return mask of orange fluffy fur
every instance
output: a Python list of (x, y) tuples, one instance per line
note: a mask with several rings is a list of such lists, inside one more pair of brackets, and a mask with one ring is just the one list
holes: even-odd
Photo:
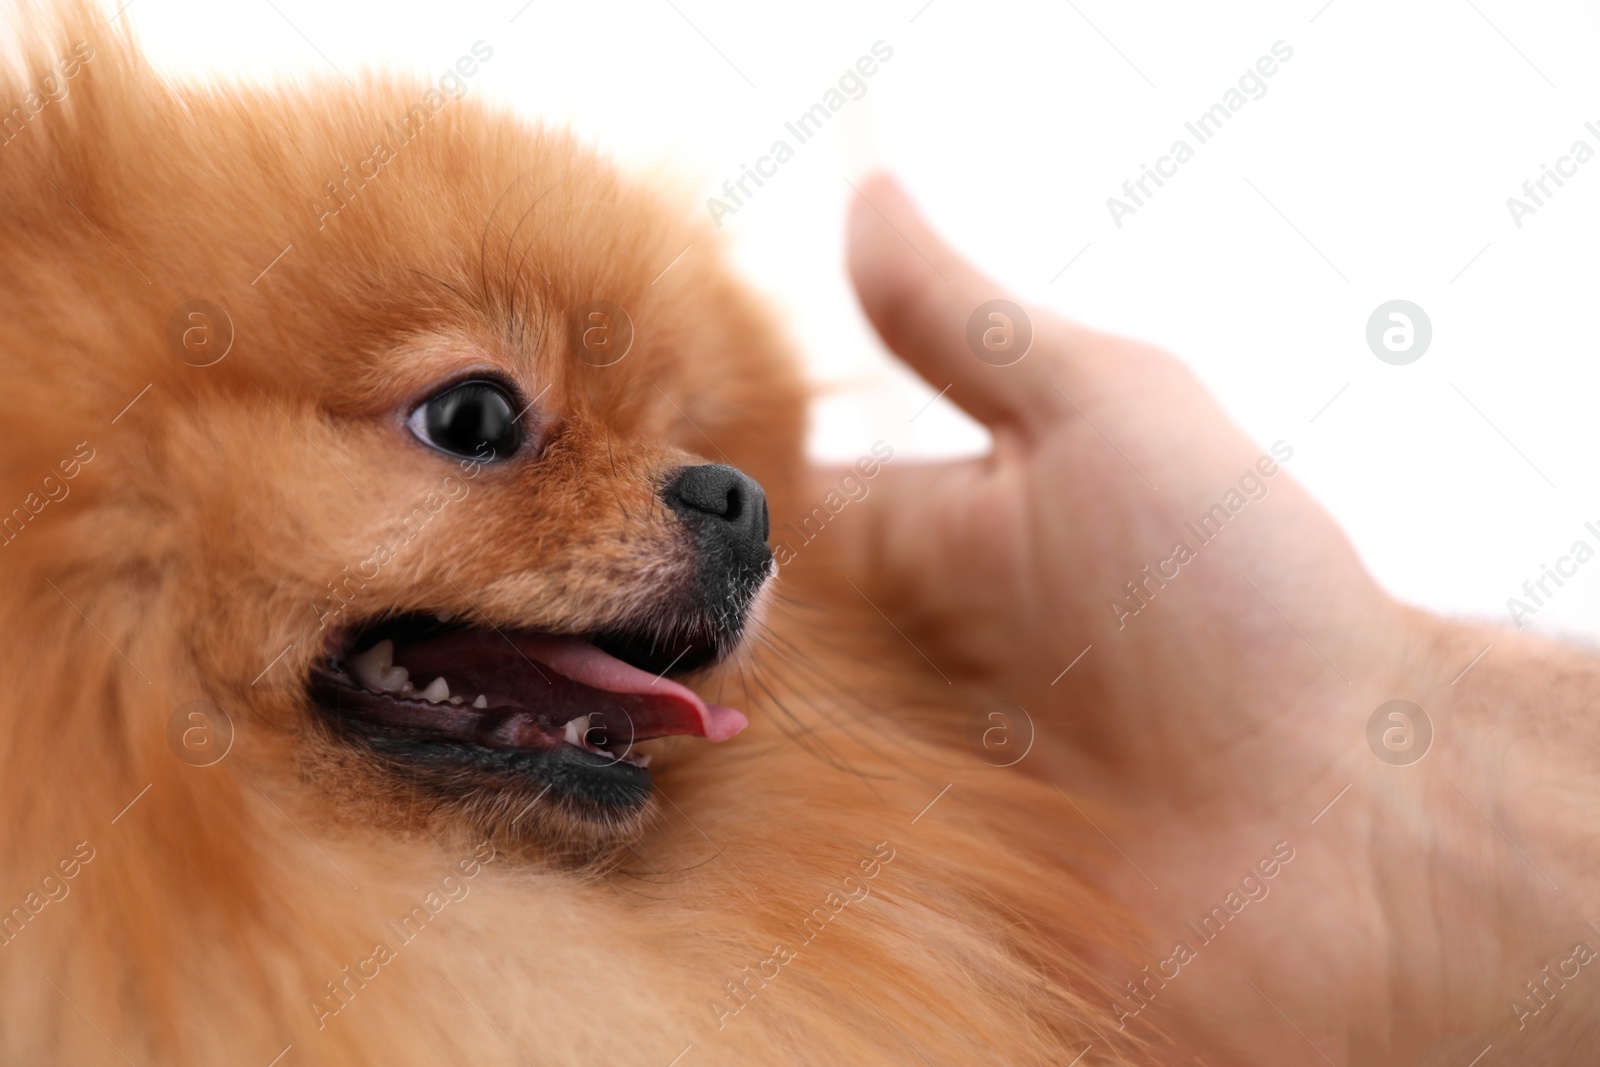
[[(796, 366), (777, 332), (682, 205), (624, 177), (575, 141), (464, 99), (447, 103), (334, 218), (307, 206), (421, 96), (400, 80), (258, 88), (171, 85), (102, 14), (76, 8), (24, 20), (21, 57), (0, 80), (0, 107), (22, 99), (78, 40), (93, 53), (0, 152), (1, 514), (29, 513), (0, 550), (1, 912), (23, 907), (0, 947), (0, 1063), (194, 1064), (291, 1064), (518, 1063), (1051, 1064), (1151, 1062), (1171, 1049), (1118, 1030), (1110, 1005), (1139, 940), (1088, 885), (1100, 841), (1050, 784), (975, 760), (962, 737), (974, 700), (944, 684), (828, 567), (826, 533), (782, 573), (751, 646), (699, 685), (750, 712), (749, 731), (723, 746), (681, 739), (659, 772), (651, 817), (604, 843), (565, 829), (559, 815), (497, 812), (491, 797), (440, 810), (327, 738), (299, 688), (320, 647), (313, 603), (450, 469), (402, 438), (389, 415), (407, 397), (471, 363), (502, 367), (541, 399), (551, 443), (528, 469), (483, 476), (351, 602), (348, 612), (453, 607), (508, 625), (551, 627), (601, 622), (670, 572), (652, 478), (693, 455), (734, 462), (764, 483), (778, 524), (813, 503), (798, 499), (804, 398)], [(627, 307), (639, 330), (633, 351), (614, 368), (587, 367), (568, 352), (567, 312), (596, 297)], [(237, 334), (226, 359), (203, 369), (177, 359), (166, 335), (172, 310), (196, 297), (224, 306)], [(173, 710), (202, 697), (226, 707), (238, 731), (231, 752), (209, 768), (180, 762), (167, 739)], [(405, 942), (392, 924), (422, 904), (426, 927)], [(71, 491), (33, 513), (46, 475)], [(39, 895), (45, 875), (68, 893)]]

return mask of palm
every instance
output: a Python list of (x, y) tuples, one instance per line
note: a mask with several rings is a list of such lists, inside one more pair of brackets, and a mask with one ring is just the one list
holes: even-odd
[[(1035, 314), (1035, 345), (1017, 365), (996, 368), (973, 358), (963, 339), (966, 314), (998, 291), (910, 218), (875, 230), (878, 209), (858, 211), (852, 262), (863, 304), (890, 346), (991, 427), (996, 447), (986, 458), (940, 464), (893, 463), (854, 526), (854, 578), (928, 656), (967, 684), (1023, 705), (1056, 740), (1058, 768), (1104, 781), (1149, 797), (1151, 788), (1186, 801), (1230, 788), (1240, 764), (1262, 762), (1262, 750), (1317, 749), (1334, 724), (1281, 713), (1314, 697), (1363, 703), (1347, 682), (1390, 609), (1337, 529), (1270, 455), (1238, 433), (1190, 373), (1158, 351)], [(1352, 632), (1328, 624), (1335, 601), (1374, 621)], [(869, 184), (865, 194), (895, 211), (891, 188)], [(1225, 509), (1205, 527), (1197, 524), (1218, 503)], [(1305, 767), (1266, 759), (1291, 775)], [(916, 252), (937, 259), (937, 273)]]

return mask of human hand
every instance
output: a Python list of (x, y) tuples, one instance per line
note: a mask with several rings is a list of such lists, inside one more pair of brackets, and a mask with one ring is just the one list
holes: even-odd
[(852, 215), (851, 269), (863, 306), (890, 348), (987, 426), (995, 438), (992, 455), (971, 462), (888, 466), (875, 484), (876, 504), (843, 533), (865, 589), (945, 675), (1005, 693), (1029, 710), (1050, 733), (1072, 741), (1076, 776), (1102, 768), (1120, 782), (1149, 777), (1185, 804), (1206, 801), (1218, 788), (1217, 762), (1250, 763), (1283, 732), (1304, 729), (1282, 709), (1346, 692), (1359, 663), (1364, 675), (1390, 660), (1405, 614), (1375, 586), (1332, 521), (1281, 468), (1295, 454), (1292, 440), (1258, 448), (1240, 434), (1184, 366), (1148, 345), (1091, 331), (1039, 310), (1028, 314), (1034, 338), (1025, 357), (1007, 366), (990, 365), (968, 347), (968, 319), (981, 304), (1007, 295), (938, 241), (888, 179), (866, 183)]
[[(1033, 339), (1022, 359), (1004, 351), (984, 359), (969, 342), (969, 321), (985, 302), (1009, 296), (940, 242), (890, 180), (864, 182), (851, 217), (850, 267), (864, 310), (891, 349), (992, 431), (993, 452), (977, 460), (886, 467), (873, 484), (873, 503), (827, 534), (846, 574), (946, 679), (980, 699), (1002, 697), (1023, 706), (1038, 734), (1023, 765), (1089, 802), (1127, 863), (1106, 872), (1107, 885), (1154, 930), (1152, 964), (1262, 856), (1283, 841), (1296, 853), (1271, 886), (1273, 897), (1203, 955), (1211, 974), (1160, 993), (1261, 1042), (1287, 1041), (1276, 1063), (1311, 1052), (1283, 1018), (1313, 1033), (1357, 1034), (1368, 1062), (1410, 1057), (1448, 1032), (1500, 1024), (1523, 969), (1539, 970), (1509, 945), (1567, 936), (1552, 915), (1505, 918), (1528, 891), (1527, 870), (1482, 860), (1483, 816), (1451, 794), (1470, 775), (1481, 802), (1532, 772), (1483, 780), (1484, 754), (1449, 744), (1418, 768), (1381, 761), (1367, 743), (1368, 721), (1382, 703), (1401, 698), (1433, 706), (1440, 729), (1462, 705), (1450, 681), (1495, 634), (1443, 623), (1397, 604), (1374, 583), (1332, 520), (1286, 472), (1295, 441), (1253, 446), (1181, 364), (1147, 345), (1095, 332), (1036, 309), (1024, 314)], [(1522, 666), (1482, 669), (1474, 684), (1508, 686), (1545, 652), (1505, 636), (1499, 662)], [(1478, 924), (1485, 937), (1471, 951), (1439, 927), (1435, 908)]]

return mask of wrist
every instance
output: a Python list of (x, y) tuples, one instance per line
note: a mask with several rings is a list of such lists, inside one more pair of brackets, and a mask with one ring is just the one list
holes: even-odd
[[(1600, 695), (1600, 661), (1588, 652), (1510, 631), (1441, 620), (1413, 613), (1410, 688), (1433, 734), (1427, 755), (1410, 764), (1375, 761), (1366, 774), (1365, 830), (1370, 838), (1374, 898), (1392, 946), (1394, 1021), (1402, 1028), (1522, 1034), (1554, 997), (1532, 993), (1525, 983), (1541, 981), (1583, 941), (1600, 951), (1600, 936), (1586, 921), (1591, 901), (1584, 885), (1599, 811), (1594, 788), (1600, 766), (1600, 730), (1587, 710)], [(1562, 1006), (1568, 1017), (1583, 1009), (1575, 996)]]
[[(1600, 980), (1600, 955), (1588, 966), (1572, 962), (1579, 941), (1600, 954), (1600, 932), (1585, 921), (1596, 912), (1582, 885), (1600, 805), (1590, 798), (1600, 765), (1600, 732), (1585, 709), (1600, 696), (1600, 660), (1581, 651), (1507, 632), (1443, 620), (1398, 606), (1370, 616), (1362, 668), (1350, 671), (1350, 689), (1298, 695), (1307, 730), (1279, 754), (1279, 773), (1248, 791), (1254, 802), (1204, 813), (1161, 811), (1143, 822), (1167, 871), (1183, 870), (1185, 877), (1146, 895), (1133, 877), (1120, 887), (1124, 898), (1149, 897), (1141, 911), (1157, 931), (1188, 935), (1182, 921), (1201, 913), (1251, 853), (1287, 840), (1296, 857), (1270, 885), (1271, 897), (1228, 928), (1223, 967), (1247, 977), (1272, 999), (1253, 1006), (1266, 1014), (1281, 1009), (1312, 1033), (1344, 1033), (1364, 1063), (1410, 1063), (1452, 1033), (1499, 1041), (1559, 1041), (1600, 996), (1579, 999), (1573, 981)], [(1195, 1009), (1237, 1011), (1259, 994), (1232, 975), (1214, 970), (1215, 983), (1172, 990)], [(1213, 832), (1196, 839), (1196, 823), (1210, 823)], [(1413, 706), (1384, 711), (1390, 700), (1407, 700)]]

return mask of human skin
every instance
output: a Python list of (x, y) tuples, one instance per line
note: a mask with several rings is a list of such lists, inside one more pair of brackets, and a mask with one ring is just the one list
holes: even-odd
[[(860, 185), (850, 220), (849, 266), (864, 311), (892, 351), (991, 430), (993, 452), (975, 460), (885, 467), (870, 504), (829, 534), (851, 578), (954, 684), (1021, 704), (1038, 731), (1034, 749), (1016, 771), (1041, 774), (1085, 801), (1125, 861), (1105, 866), (1104, 886), (1150, 930), (1145, 956), (1153, 966), (1181, 939), (1202, 946), (1185, 924), (1202, 916), (1277, 842), (1288, 841), (1296, 856), (1269, 880), (1270, 895), (1246, 907), (1125, 1025), (1168, 1027), (1234, 1063), (1466, 1063), (1492, 1043), (1496, 1062), (1565, 1062), (1595, 1044), (1600, 962), (1550, 983), (1578, 942), (1600, 948), (1594, 876), (1600, 809), (1600, 663), (1591, 653), (1518, 633), (1438, 618), (1401, 604), (1375, 584), (1336, 525), (1281, 465), (1207, 543), (1189, 528), (1271, 453), (1242, 436), (1185, 366), (1163, 352), (1029, 308), (1035, 339), (1023, 360), (1002, 368), (977, 359), (966, 340), (968, 318), (981, 303), (1009, 296), (936, 237), (893, 181), (880, 176)], [(1394, 698), (1419, 704), (1434, 730), (1431, 746), (1417, 762), (1384, 763), (1367, 743), (1369, 717)], [(1181, 539), (1194, 553), (1164, 584), (1147, 581), (1141, 610), (1125, 586), (1170, 557)]]

